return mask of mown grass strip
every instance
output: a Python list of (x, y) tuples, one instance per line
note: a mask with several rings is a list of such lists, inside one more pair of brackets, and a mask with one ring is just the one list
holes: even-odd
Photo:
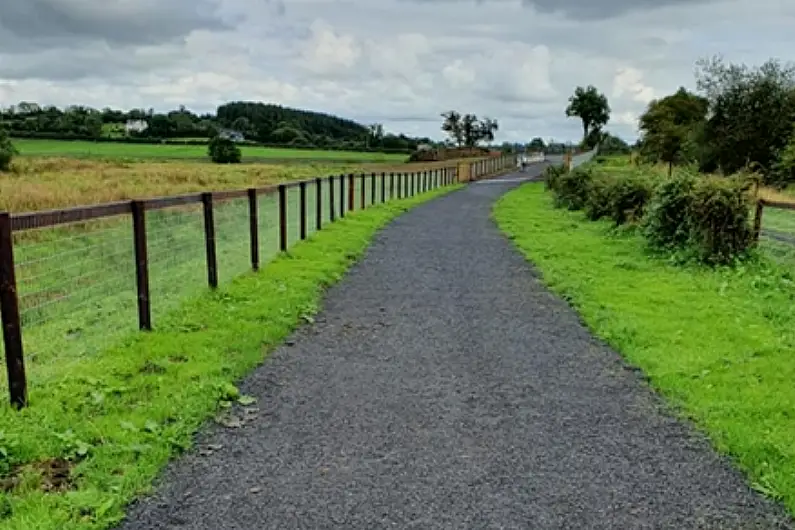
[(756, 489), (786, 504), (795, 513), (795, 343), (795, 288), (792, 270), (775, 265), (763, 258), (732, 268), (678, 267), (648, 253), (640, 236), (628, 231), (611, 231), (609, 223), (586, 221), (583, 214), (554, 209), (541, 184), (531, 184), (509, 193), (495, 207), (495, 219), (524, 255), (538, 267), (546, 284), (576, 307), (592, 330), (648, 375), (652, 384), (709, 435), (717, 449), (732, 456)]
[(45, 387), (31, 387), (30, 408), (18, 413), (4, 407), (0, 412), (0, 489), (0, 529), (62, 530), (107, 528), (122, 518), (125, 504), (149, 489), (152, 481), (170, 458), (188, 448), (196, 430), (224, 404), (239, 398), (232, 383), (256, 367), (300, 322), (316, 312), (324, 288), (336, 282), (365, 249), (377, 230), (408, 209), (455, 188), (449, 188), (355, 213), (313, 235), (310, 239), (266, 265), (259, 273), (244, 275), (220, 290), (189, 301), (163, 319), (155, 332), (131, 335), (117, 347), (65, 366), (59, 380)]

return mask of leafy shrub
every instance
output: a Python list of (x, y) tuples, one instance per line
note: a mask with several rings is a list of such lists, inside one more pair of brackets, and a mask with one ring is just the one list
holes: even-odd
[(569, 172), (563, 172), (555, 178), (553, 191), (555, 195), (555, 206), (559, 208), (566, 208), (570, 210), (581, 210), (585, 205), (588, 198), (591, 185), (593, 178), (592, 172), (588, 169), (577, 168)]
[(213, 162), (223, 164), (240, 163), (242, 156), (241, 151), (237, 145), (232, 140), (218, 136), (215, 136), (210, 142), (208, 148), (208, 152)]
[(608, 217), (613, 220), (616, 226), (639, 221), (642, 217), (652, 194), (653, 187), (651, 181), (645, 175), (633, 173), (621, 173), (617, 174), (600, 176), (592, 180), (585, 205), (585, 211), (588, 218), (594, 220), (604, 217)]
[(655, 187), (644, 222), (644, 233), (651, 246), (660, 249), (669, 249), (675, 247), (682, 247), (687, 244), (689, 237), (688, 215), (692, 207), (693, 190), (697, 183), (697, 179), (692, 175), (684, 173), (662, 182)]
[(611, 194), (614, 184), (615, 176), (611, 174), (605, 174), (594, 178), (591, 185), (584, 209), (587, 218), (594, 221), (610, 216), (612, 211)]
[(545, 185), (545, 189), (555, 191), (559, 177), (565, 173), (566, 171), (565, 167), (561, 165), (550, 165), (544, 170), (543, 174), (543, 178)]
[(11, 162), (13, 158), (18, 152), (13, 145), (7, 133), (4, 129), (0, 128), (0, 171), (8, 171), (10, 168)]
[(746, 252), (753, 242), (750, 220), (751, 202), (747, 183), (739, 179), (723, 178), (708, 178), (702, 180), (695, 185), (692, 192), (692, 202), (688, 210), (689, 244), (701, 260), (708, 263), (717, 264), (729, 263)]

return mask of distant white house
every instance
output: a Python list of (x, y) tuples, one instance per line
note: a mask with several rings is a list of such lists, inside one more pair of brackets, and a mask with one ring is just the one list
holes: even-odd
[(219, 131), (218, 136), (221, 138), (231, 140), (234, 142), (241, 142), (245, 141), (244, 135), (240, 132), (235, 130), (229, 129), (223, 129)]
[(420, 144), (417, 146), (417, 150), (420, 151), (429, 151), (433, 149), (433, 147), (429, 144)]
[(126, 134), (135, 133), (141, 133), (145, 131), (148, 127), (148, 123), (144, 120), (128, 120), (125, 125), (124, 128)]

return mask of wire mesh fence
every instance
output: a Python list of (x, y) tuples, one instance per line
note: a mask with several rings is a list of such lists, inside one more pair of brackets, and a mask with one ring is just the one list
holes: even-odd
[[(387, 201), (409, 197), (458, 181), (458, 166), (411, 173), (341, 175), (264, 189), (196, 194), (18, 215), (0, 214), (0, 306), (4, 333), (1, 347), (11, 374), (7, 383), (13, 405), (21, 407), (27, 404), (27, 383), (44, 384), (66, 363), (99, 353), (136, 329), (152, 329), (186, 299), (222, 285), (270, 260), (279, 253), (354, 210), (366, 209)], [(490, 162), (491, 171), (511, 164), (507, 159), (502, 163)]]
[(795, 268), (795, 208), (795, 204), (788, 208), (775, 206), (770, 202), (763, 205), (764, 213), (759, 212), (759, 250), (781, 265)]

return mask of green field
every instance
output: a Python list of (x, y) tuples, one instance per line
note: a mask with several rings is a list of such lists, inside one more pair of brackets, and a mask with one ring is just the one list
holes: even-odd
[[(450, 187), (405, 200), (394, 201), (353, 214), (324, 228), (283, 255), (275, 253), (272, 197), (262, 198), (263, 261), (271, 257), (258, 274), (248, 273), (246, 208), (234, 202), (217, 211), (220, 265), (223, 283), (215, 293), (206, 289), (200, 215), (187, 211), (167, 213), (151, 224), (152, 252), (164, 257), (154, 266), (153, 295), (157, 297), (155, 332), (135, 333), (134, 299), (130, 291), (116, 292), (121, 284), (98, 290), (105, 298), (95, 300), (84, 312), (74, 306), (52, 316), (51, 331), (31, 331), (31, 359), (30, 407), (18, 413), (0, 406), (0, 528), (12, 530), (70, 530), (107, 528), (120, 520), (126, 503), (146, 491), (168, 460), (188, 448), (200, 423), (236, 401), (250, 408), (254, 403), (238, 393), (233, 383), (253, 368), (299, 323), (311, 321), (324, 288), (338, 280), (379, 228), (412, 206), (456, 188)], [(22, 252), (34, 264), (51, 254), (46, 246), (57, 244), (61, 265), (81, 264), (87, 277), (124, 273), (129, 287), (129, 241), (112, 227), (102, 237), (111, 247), (97, 252), (97, 240), (88, 246), (77, 244), (79, 257), (70, 255), (69, 243), (62, 238), (44, 242), (40, 256), (31, 247)], [(68, 312), (78, 319), (65, 324), (57, 322)], [(297, 238), (295, 221), (290, 226), (290, 238)], [(58, 341), (62, 348), (48, 348), (49, 341)], [(65, 470), (65, 475), (53, 476), (52, 469)]]
[(497, 204), (495, 216), (499, 226), (543, 275), (543, 281), (577, 308), (591, 329), (650, 377), (651, 384), (710, 436), (717, 449), (731, 456), (739, 467), (748, 474), (753, 487), (795, 511), (795, 357), (795, 285), (795, 268), (776, 264), (763, 256), (732, 268), (709, 268), (698, 266), (678, 266), (649, 254), (643, 237), (629, 230), (613, 230), (609, 222), (588, 222), (582, 213), (555, 209), (540, 183), (525, 186), (508, 194)]
[[(13, 141), (22, 156), (55, 156), (84, 158), (167, 159), (208, 159), (207, 146), (201, 145), (162, 145), (102, 142), (45, 140), (17, 139)], [(391, 154), (368, 152), (275, 148), (248, 146), (242, 146), (243, 161), (293, 161), (304, 160), (358, 162), (402, 162), (408, 159), (408, 154)]]

